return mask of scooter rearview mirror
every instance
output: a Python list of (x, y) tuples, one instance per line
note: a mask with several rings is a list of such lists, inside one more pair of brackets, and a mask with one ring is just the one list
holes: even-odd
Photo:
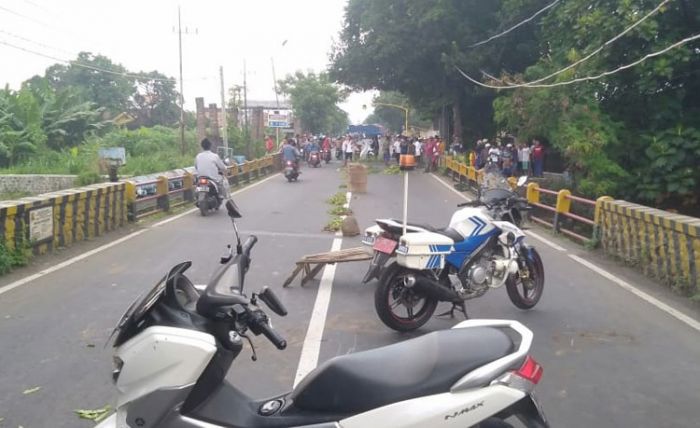
[(270, 309), (278, 315), (282, 316), (286, 316), (288, 312), (283, 304), (276, 295), (269, 287), (265, 286), (259, 294), (258, 293), (258, 298), (264, 302)]
[(231, 198), (226, 201), (226, 206), (229, 217), (234, 218), (241, 218), (242, 216), (236, 205)]

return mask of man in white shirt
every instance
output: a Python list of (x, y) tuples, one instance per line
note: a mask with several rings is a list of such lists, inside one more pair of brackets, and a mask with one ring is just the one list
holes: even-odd
[(229, 198), (229, 185), (228, 180), (226, 177), (227, 168), (226, 166), (219, 156), (211, 151), (212, 143), (205, 137), (201, 142), (201, 146), (203, 151), (198, 154), (195, 159), (195, 168), (198, 177), (205, 176), (213, 180), (217, 183), (219, 189), (222, 193), (222, 196), (225, 200)]
[(396, 160), (397, 164), (400, 162), (401, 148), (401, 143), (399, 138), (397, 137), (394, 142), (392, 148), (393, 146), (393, 155)]
[(343, 142), (343, 143), (342, 147), (344, 155), (344, 166), (347, 166), (348, 160), (352, 161), (353, 154), (354, 150), (354, 145), (350, 137), (348, 135)]
[(423, 144), (420, 140), (416, 139), (414, 143), (415, 154), (416, 166), (419, 167), (422, 165), (421, 160), (422, 152), (422, 148)]

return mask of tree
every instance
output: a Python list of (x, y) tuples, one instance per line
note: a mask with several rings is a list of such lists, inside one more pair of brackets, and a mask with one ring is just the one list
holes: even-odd
[(111, 117), (128, 110), (130, 103), (130, 99), (135, 92), (133, 78), (127, 76), (128, 72), (123, 66), (114, 63), (107, 57), (86, 52), (80, 52), (76, 60), (69, 65), (55, 64), (47, 69), (45, 76), (56, 90), (63, 90), (70, 88), (77, 90), (83, 101), (91, 102), (100, 107), (104, 107)]
[(82, 101), (76, 92), (69, 89), (54, 91), (46, 80), (41, 78), (33, 78), (23, 84), (21, 90), (13, 91), (8, 88), (0, 91), (0, 163), (6, 165), (22, 161), (44, 147), (57, 150), (73, 147), (81, 143), (89, 132), (101, 129), (106, 123), (100, 119), (101, 111), (91, 103)]
[(522, 70), (537, 58), (535, 30), (526, 30), (516, 36), (505, 37), (496, 43), (473, 49), (468, 47), (508, 24), (510, 18), (544, 4), (545, 0), (514, 0), (499, 2), (476, 0), (443, 0), (435, 3), (418, 0), (350, 0), (346, 8), (344, 23), (339, 42), (332, 51), (330, 73), (333, 79), (354, 89), (396, 91), (406, 95), (411, 105), (418, 106), (425, 110), (436, 112), (448, 104), (452, 109), (454, 138), (462, 140), (463, 124), (471, 134), (482, 135), (492, 131), (491, 106), (494, 96), (493, 91), (485, 91), (467, 84), (452, 66), (457, 63), (466, 70), (478, 74), (482, 68), (498, 69), (502, 66), (513, 71)]
[[(700, 177), (687, 166), (700, 163), (700, 77), (700, 52), (690, 44), (626, 70), (593, 82), (548, 89), (521, 89), (505, 92), (495, 101), (496, 121), (523, 137), (543, 136), (564, 153), (580, 185), (579, 190), (593, 196), (607, 193), (662, 206), (693, 207), (700, 199)], [(501, 79), (516, 81), (529, 81), (546, 76), (584, 57), (645, 15), (659, 3), (655, 0), (632, 1), (600, 0), (592, 8), (589, 1), (573, 0), (558, 5), (542, 22), (542, 33), (548, 36), (541, 41), (542, 52), (539, 60), (520, 75), (502, 74)], [(700, 8), (688, 0), (670, 3), (654, 16), (580, 65), (548, 81), (552, 83), (612, 70), (700, 31)]]
[(179, 120), (179, 94), (175, 87), (175, 80), (164, 75), (156, 71), (152, 71), (148, 73), (139, 73), (140, 77), (135, 80), (136, 90), (134, 94), (131, 98), (132, 105), (130, 110), (137, 118), (135, 125), (136, 127), (143, 126), (151, 127), (157, 125), (169, 126), (175, 123)]
[(347, 114), (336, 105), (345, 99), (345, 94), (335, 85), (331, 81), (326, 73), (317, 74), (313, 72), (304, 73), (298, 70), (294, 75), (289, 75), (279, 82), (279, 92), (290, 95), (294, 117), (300, 119), (305, 130), (315, 134), (339, 132), (341, 127), (347, 127)]

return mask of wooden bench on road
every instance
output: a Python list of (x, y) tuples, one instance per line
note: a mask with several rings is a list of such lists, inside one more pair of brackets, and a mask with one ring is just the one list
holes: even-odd
[(350, 262), (371, 260), (373, 256), (363, 247), (356, 247), (347, 249), (303, 256), (301, 260), (296, 263), (296, 268), (286, 280), (283, 285), (285, 288), (290, 285), (296, 276), (303, 270), (304, 272), (301, 281), (301, 286), (311, 280), (328, 264), (343, 263)]

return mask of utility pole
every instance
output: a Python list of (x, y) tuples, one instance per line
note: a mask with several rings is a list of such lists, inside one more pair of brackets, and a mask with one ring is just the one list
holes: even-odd
[(182, 39), (181, 18), (181, 14), (180, 7), (178, 4), (178, 27), (179, 61), (179, 72), (180, 94), (180, 135), (181, 149), (182, 155), (186, 154), (185, 136), (184, 121), (184, 104), (183, 81), (183, 73), (182, 50)]
[(250, 159), (250, 142), (249, 127), (248, 118), (247, 95), (247, 78), (246, 61), (244, 60), (243, 68), (244, 78), (243, 92), (244, 94), (244, 121), (245, 119), (244, 126), (245, 131), (244, 133), (246, 140), (246, 156)]
[[(275, 70), (274, 59), (275, 58), (271, 57), (271, 61), (273, 80), (274, 88), (276, 99), (276, 104), (278, 108), (280, 107), (278, 90)], [(275, 127), (276, 133), (276, 145), (279, 149), (280, 143), (280, 132), (279, 127)]]
[(220, 85), (221, 95), (222, 115), (223, 123), (222, 134), (223, 144), (225, 148), (225, 155), (227, 158), (229, 154), (228, 152), (227, 129), (227, 114), (225, 94), (224, 85), (223, 70), (223, 66), (220, 66)]

